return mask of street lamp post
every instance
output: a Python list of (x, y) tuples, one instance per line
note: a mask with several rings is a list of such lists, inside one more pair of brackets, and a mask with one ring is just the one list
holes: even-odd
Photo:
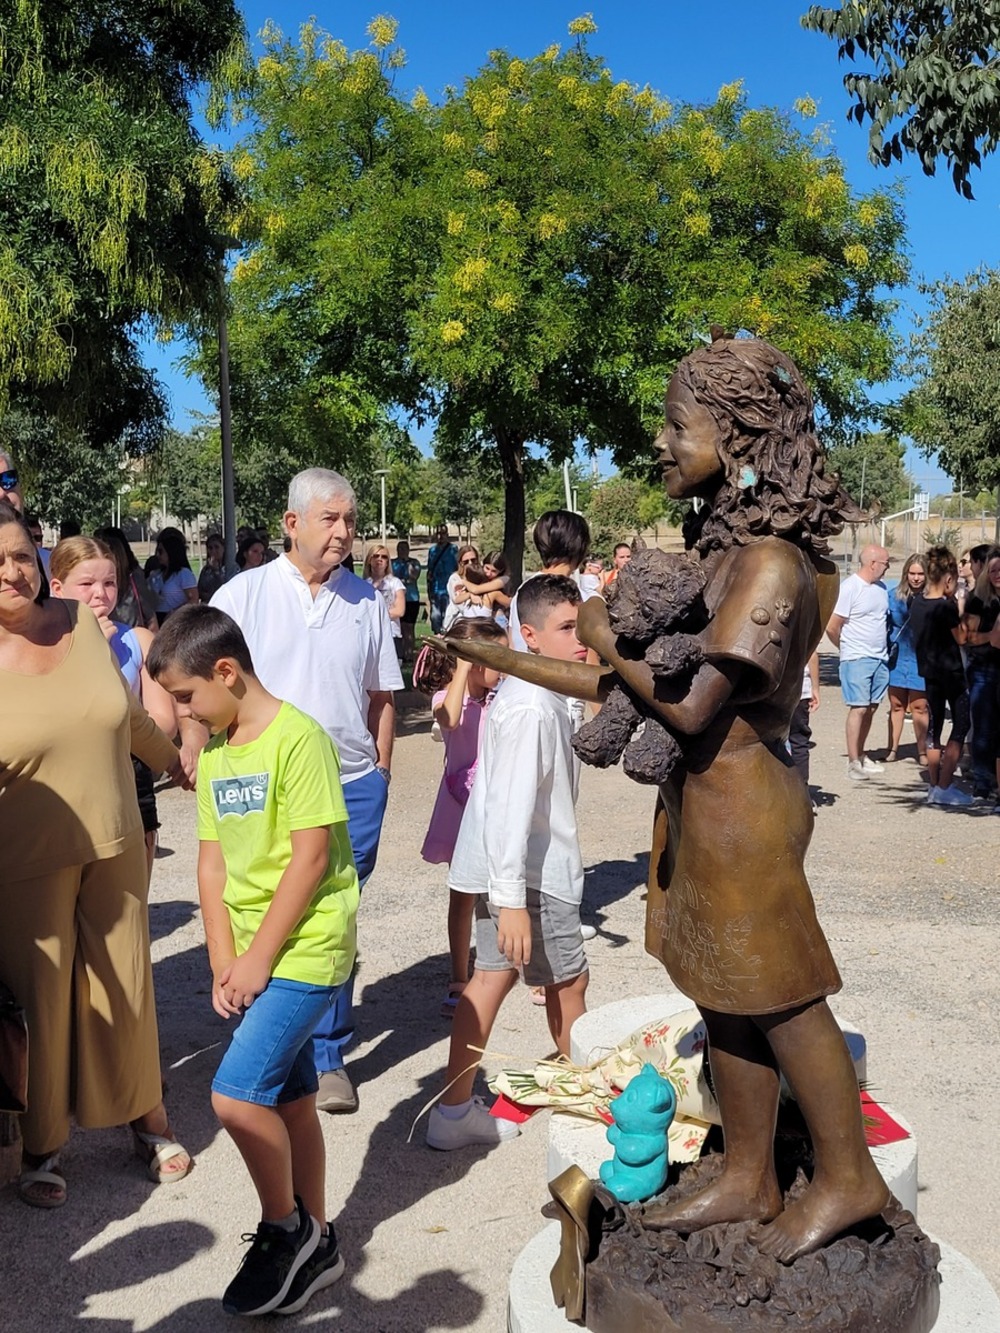
[(380, 478), (380, 514), (381, 541), (384, 546), (387, 541), (386, 496), (386, 478), (388, 474), (388, 469), (379, 469), (374, 473)]

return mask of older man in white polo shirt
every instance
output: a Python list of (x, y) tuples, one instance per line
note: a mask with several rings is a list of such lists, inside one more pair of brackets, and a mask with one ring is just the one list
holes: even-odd
[[(248, 642), (257, 675), (268, 690), (318, 720), (339, 750), (349, 833), (360, 882), (364, 884), (374, 868), (388, 792), (395, 719), (393, 691), (403, 687), (384, 599), (365, 581), (340, 566), (352, 548), (356, 524), (356, 500), (350, 483), (336, 472), (315, 468), (298, 473), (291, 481), (284, 523), (292, 549), (273, 562), (237, 575), (216, 592), (210, 603), (228, 613), (240, 626)], [(316, 1065), (320, 1078), (318, 1107), (331, 1112), (354, 1110), (358, 1100), (344, 1066), (344, 1051), (353, 1037), (352, 984), (349, 980), (315, 1034)]]

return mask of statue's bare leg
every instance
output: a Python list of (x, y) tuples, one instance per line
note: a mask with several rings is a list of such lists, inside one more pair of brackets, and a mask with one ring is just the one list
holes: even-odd
[(813, 1178), (805, 1193), (771, 1222), (757, 1231), (756, 1239), (762, 1251), (785, 1263), (818, 1248), (856, 1223), (879, 1214), (891, 1197), (866, 1145), (856, 1075), (846, 1042), (824, 999), (787, 1013), (757, 1018), (803, 1114), (812, 1140), (815, 1164)]
[(672, 1229), (684, 1233), (721, 1222), (769, 1221), (781, 1211), (782, 1199), (774, 1168), (773, 1146), (780, 1080), (772, 1051), (752, 1018), (702, 1010), (709, 1036), (712, 1072), (723, 1121), (725, 1156), (723, 1173), (706, 1188), (682, 1200), (645, 1209), (642, 1220), (652, 1229)]

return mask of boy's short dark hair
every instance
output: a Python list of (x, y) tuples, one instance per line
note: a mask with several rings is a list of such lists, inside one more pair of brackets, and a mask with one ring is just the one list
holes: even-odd
[(536, 629), (541, 627), (552, 610), (565, 602), (577, 606), (582, 600), (578, 585), (568, 576), (542, 574), (529, 579), (519, 589), (517, 595), (517, 612), (520, 623), (530, 625)]
[(590, 536), (588, 524), (582, 516), (567, 510), (557, 510), (544, 512), (536, 522), (533, 532), (533, 540), (544, 567), (554, 564), (569, 563), (572, 568), (579, 567), (590, 546)]
[(146, 663), (147, 669), (154, 679), (170, 668), (175, 666), (188, 677), (211, 678), (215, 664), (220, 658), (231, 658), (248, 674), (255, 675), (250, 651), (240, 628), (234, 620), (224, 612), (208, 605), (190, 604), (172, 613), (154, 637)]
[(991, 547), (987, 544), (980, 544), (970, 549), (968, 554), (971, 560), (979, 564), (984, 564), (990, 551)]

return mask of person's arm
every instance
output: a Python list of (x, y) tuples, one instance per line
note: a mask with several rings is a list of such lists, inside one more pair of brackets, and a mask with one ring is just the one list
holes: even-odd
[(472, 590), (479, 595), (501, 591), (506, 587), (508, 580), (506, 576), (498, 576), (500, 577), (480, 583), (476, 583), (471, 585)]
[(276, 957), (307, 910), (328, 868), (330, 851), (330, 826), (291, 830), (292, 854), (258, 929), (246, 952), (235, 958), (220, 974), (218, 983), (227, 1001), (237, 1013), (249, 1006), (268, 984)]
[(122, 678), (121, 685), (129, 701), (130, 751), (156, 774), (166, 772), (174, 783), (188, 790), (193, 788), (193, 781), (189, 778), (178, 751), (170, 740), (148, 714), (141, 703), (130, 691)]
[(178, 732), (178, 722), (173, 697), (149, 675), (144, 664), (154, 637), (150, 631), (137, 625), (132, 631), (141, 649), (143, 662), (140, 675), (141, 689), (140, 696), (143, 706), (155, 722), (172, 741)]
[(377, 755), (376, 766), (390, 773), (394, 738), (396, 712), (393, 691), (374, 691), (370, 690), (367, 727), (375, 743)]
[(527, 849), (539, 791), (552, 769), (556, 743), (550, 722), (533, 709), (519, 709), (505, 716), (495, 731), (487, 805), (498, 812), (496, 819), (487, 814), (483, 837), (490, 902), (499, 907), (498, 946), (514, 967), (531, 961), (531, 922), (526, 905), (526, 867)]
[(405, 588), (401, 583), (394, 596), (392, 605), (388, 611), (390, 619), (396, 621), (401, 620), (405, 612)]
[(827, 636), (835, 647), (839, 649), (842, 630), (847, 621), (847, 617), (834, 613), (827, 624), (826, 631)]
[(962, 622), (966, 633), (965, 644), (970, 647), (982, 646), (991, 642), (992, 636), (990, 632), (980, 632), (979, 627), (981, 623), (981, 615), (972, 613), (965, 613)]
[(218, 841), (200, 840), (197, 873), (201, 915), (213, 978), (212, 997), (213, 1008), (223, 1019), (240, 1012), (239, 1008), (233, 1006), (227, 998), (221, 984), (221, 978), (235, 960), (236, 954), (229, 914), (223, 899), (226, 881), (226, 868)]
[(433, 709), (433, 717), (443, 731), (451, 731), (458, 727), (461, 721), (471, 666), (470, 662), (460, 660), (456, 662), (453, 676), (446, 690), (444, 699)]
[(809, 711), (814, 712), (820, 707), (819, 653), (814, 651), (809, 660), (808, 667), (812, 693), (809, 705)]

